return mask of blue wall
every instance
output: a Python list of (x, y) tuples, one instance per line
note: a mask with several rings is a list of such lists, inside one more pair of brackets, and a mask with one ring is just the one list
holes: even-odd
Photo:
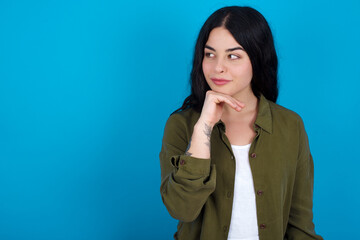
[[(202, 24), (213, 11), (225, 5), (222, 1), (205, 0), (197, 1), (185, 0), (176, 2), (139, 0), (134, 2), (109, 0), (75, 1), (30, 1), (0, 0), (0, 240), (87, 239), (170, 239), (176, 229), (176, 221), (171, 218), (162, 203), (159, 190), (160, 182), (160, 170), (158, 157), (164, 125), (170, 113), (178, 107), (189, 92), (188, 81), (195, 39)], [(280, 90), (279, 103), (297, 112), (303, 117), (309, 137), (315, 165), (314, 220), (317, 232), (327, 239), (355, 239), (360, 237), (357, 227), (359, 212), (358, 204), (359, 170), (359, 106), (360, 69), (359, 65), (360, 47), (360, 2), (356, 0), (331, 1), (325, 0), (288, 1), (284, 0), (255, 0), (251, 1), (226, 1), (226, 5), (248, 5), (255, 7), (267, 18), (272, 28), (280, 61)]]

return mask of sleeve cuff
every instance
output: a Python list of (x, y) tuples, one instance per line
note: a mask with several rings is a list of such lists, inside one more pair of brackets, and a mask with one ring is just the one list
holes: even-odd
[(209, 159), (198, 158), (186, 155), (179, 155), (171, 157), (171, 161), (172, 165), (180, 171), (183, 171), (189, 173), (187, 174), (202, 175), (208, 176), (210, 173), (210, 164), (211, 160)]

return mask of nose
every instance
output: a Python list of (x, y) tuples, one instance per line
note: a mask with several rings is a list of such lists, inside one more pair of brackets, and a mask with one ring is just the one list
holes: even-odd
[(215, 70), (215, 71), (219, 73), (221, 73), (225, 72), (226, 69), (222, 61), (220, 60), (219, 59), (216, 65)]

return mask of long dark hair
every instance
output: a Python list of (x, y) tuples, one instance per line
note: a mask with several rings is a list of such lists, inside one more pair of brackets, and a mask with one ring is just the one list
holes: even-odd
[(201, 112), (205, 99), (206, 91), (211, 90), (205, 79), (202, 67), (202, 63), (204, 56), (204, 48), (210, 34), (211, 30), (217, 27), (225, 27), (232, 35), (237, 42), (242, 46), (249, 56), (253, 70), (253, 77), (251, 83), (251, 87), (254, 94), (258, 99), (262, 93), (268, 100), (276, 102), (278, 94), (277, 75), (278, 62), (272, 34), (269, 26), (265, 18), (256, 10), (250, 7), (231, 6), (222, 8), (214, 12), (205, 22), (200, 31), (196, 42), (193, 60), (190, 83), (191, 87), (191, 93), (184, 101), (182, 107), (174, 111), (173, 113), (181, 111), (191, 107), (198, 112)]

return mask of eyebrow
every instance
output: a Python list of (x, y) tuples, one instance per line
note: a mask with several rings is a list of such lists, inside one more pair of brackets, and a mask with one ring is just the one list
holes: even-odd
[[(228, 52), (229, 52), (237, 50), (243, 50), (243, 51), (245, 50), (241, 47), (233, 47), (235, 48), (230, 48), (225, 51)], [(207, 45), (205, 45), (205, 48), (209, 49), (215, 52), (217, 51), (213, 48)]]

